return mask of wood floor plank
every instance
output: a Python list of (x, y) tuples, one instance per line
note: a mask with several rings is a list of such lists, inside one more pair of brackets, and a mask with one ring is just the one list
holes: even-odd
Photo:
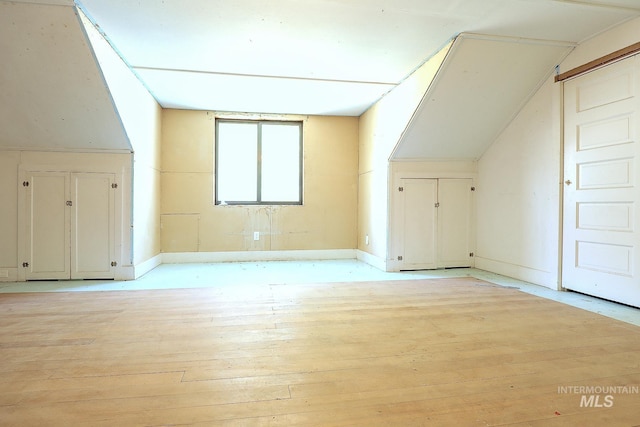
[(560, 386), (640, 385), (640, 328), (579, 309), (470, 278), (293, 285), (228, 286), (174, 290), (12, 294), (0, 294), (0, 425), (123, 425), (318, 426), (389, 425), (580, 425), (591, 420), (624, 425), (640, 424), (640, 412), (635, 410), (640, 394), (616, 395), (613, 407), (580, 407), (581, 395), (557, 392)]

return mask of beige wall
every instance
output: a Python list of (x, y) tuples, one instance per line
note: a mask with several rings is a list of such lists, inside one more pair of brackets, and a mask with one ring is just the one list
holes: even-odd
[[(18, 169), (20, 158), (20, 152), (4, 151), (0, 151), (0, 200), (3, 200), (0, 204), (0, 268), (7, 272), (7, 277), (9, 269), (16, 269), (18, 264), (18, 207)], [(5, 274), (1, 274), (0, 280), (2, 280)]]
[[(287, 250), (354, 249), (356, 245), (358, 148), (358, 118), (347, 117), (295, 116), (236, 116), (218, 113), (219, 117), (268, 118), (303, 120), (304, 168), (303, 206), (214, 206), (214, 130), (216, 113), (202, 111), (164, 110), (162, 118), (162, 193), (161, 200), (162, 252), (282, 251)], [(253, 233), (260, 232), (260, 240), (254, 242)]]
[(387, 257), (389, 237), (389, 204), (388, 189), (390, 184), (389, 167), (389, 159), (426, 91), (436, 74), (450, 47), (449, 44), (437, 54), (428, 60), (409, 77), (375, 104), (360, 117), (360, 132), (359, 151), (360, 159), (359, 172), (358, 249), (367, 253), (384, 263)]
[[(128, 67), (92, 25), (81, 15), (86, 27), (90, 42), (108, 87), (110, 95), (116, 107), (116, 112), (126, 132), (127, 137), (134, 152), (133, 161), (133, 195), (135, 202), (132, 207), (132, 222), (133, 230), (132, 241), (133, 251), (131, 263), (136, 267), (136, 277), (154, 267), (160, 260), (153, 262), (153, 258), (160, 253), (160, 183), (161, 109), (159, 105)], [(142, 264), (152, 259), (151, 266)]]
[[(477, 220), (478, 225), (476, 267), (556, 289), (559, 285), (561, 227), (560, 223), (562, 168), (562, 150), (561, 111), (562, 84), (554, 82), (551, 76), (481, 158), (478, 165)], [(559, 67), (563, 72), (636, 42), (640, 39), (640, 19), (636, 19), (587, 41), (577, 47)]]

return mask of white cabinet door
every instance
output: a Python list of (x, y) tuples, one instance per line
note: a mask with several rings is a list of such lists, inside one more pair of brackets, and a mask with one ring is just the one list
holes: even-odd
[(472, 265), (472, 244), (471, 240), (472, 232), (471, 224), (472, 216), (472, 193), (471, 189), (473, 185), (471, 179), (438, 179), (438, 267), (468, 267)]
[(73, 205), (71, 219), (71, 279), (114, 278), (114, 269), (111, 264), (114, 259), (114, 241), (113, 188), (114, 178), (113, 174), (89, 173), (73, 173), (71, 177), (71, 184)]
[(469, 267), (473, 265), (472, 248), (472, 189), (473, 181), (469, 179), (450, 179), (404, 178), (400, 180), (399, 202), (401, 222), (400, 243), (400, 270), (431, 269), (453, 267)]
[(115, 180), (115, 174), (54, 172), (26, 172), (24, 183), (27, 183), (26, 212), (28, 216), (25, 237), (26, 260), (23, 261), (26, 268), (25, 280), (97, 279), (113, 279), (115, 270), (111, 264), (114, 259), (114, 197), (112, 185)]
[(437, 192), (437, 179), (401, 179), (401, 201), (403, 213), (402, 221), (403, 231), (402, 268), (406, 270), (419, 269), (430, 269), (437, 268), (437, 218), (436, 214)]
[(565, 169), (563, 237), (563, 260), (562, 283), (564, 288), (640, 307), (640, 179), (640, 129), (640, 58), (636, 56), (565, 82)]
[(23, 261), (26, 268), (25, 276), (27, 280), (52, 279), (68, 279), (70, 275), (70, 256), (69, 235), (70, 213), (68, 204), (69, 184), (69, 174), (54, 172), (33, 172), (26, 176), (25, 185), (27, 193), (26, 202), (26, 210), (30, 216), (27, 224), (26, 243), (27, 259)]

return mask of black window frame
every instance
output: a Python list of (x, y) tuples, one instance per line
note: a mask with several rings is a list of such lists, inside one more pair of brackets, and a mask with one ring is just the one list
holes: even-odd
[[(228, 205), (270, 205), (274, 206), (285, 205), (303, 205), (303, 179), (304, 175), (303, 152), (303, 121), (275, 120), (267, 120), (237, 119), (215, 118), (215, 165), (214, 178), (215, 182), (214, 199), (215, 206)], [(219, 151), (219, 123), (248, 123), (257, 125), (257, 162), (256, 201), (237, 201), (219, 200), (218, 193), (218, 185), (219, 181), (218, 172), (218, 165), (220, 160)], [(299, 192), (297, 201), (262, 201), (262, 130), (263, 124), (272, 125), (277, 124), (291, 126), (297, 126), (299, 129), (299, 159), (298, 188)]]

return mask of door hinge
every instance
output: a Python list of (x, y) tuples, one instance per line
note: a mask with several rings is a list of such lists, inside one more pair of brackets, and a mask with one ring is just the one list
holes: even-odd
[(439, 208), (440, 204), (441, 203), (437, 202), (434, 204), (435, 208)]
[(474, 257), (474, 253), (472, 252), (470, 252), (469, 255), (470, 257)]
[(71, 206), (73, 205), (72, 201), (66, 201), (66, 206)]
[(23, 262), (22, 265), (22, 267), (26, 268), (29, 267), (29, 263), (27, 262)]
[(111, 188), (116, 189), (118, 188), (118, 184), (116, 183), (112, 183), (111, 186)]
[(398, 191), (401, 192), (405, 191), (404, 190), (404, 187), (398, 187)]
[(471, 191), (476, 191), (476, 187), (474, 186), (472, 186), (471, 189)]
[(28, 181), (23, 181), (22, 185), (25, 187), (29, 187), (29, 185), (30, 185)]
[(403, 256), (398, 256), (397, 259), (398, 261), (402, 261), (403, 260)]
[(113, 261), (112, 260), (111, 265), (112, 267), (116, 267), (117, 266), (117, 262)]

